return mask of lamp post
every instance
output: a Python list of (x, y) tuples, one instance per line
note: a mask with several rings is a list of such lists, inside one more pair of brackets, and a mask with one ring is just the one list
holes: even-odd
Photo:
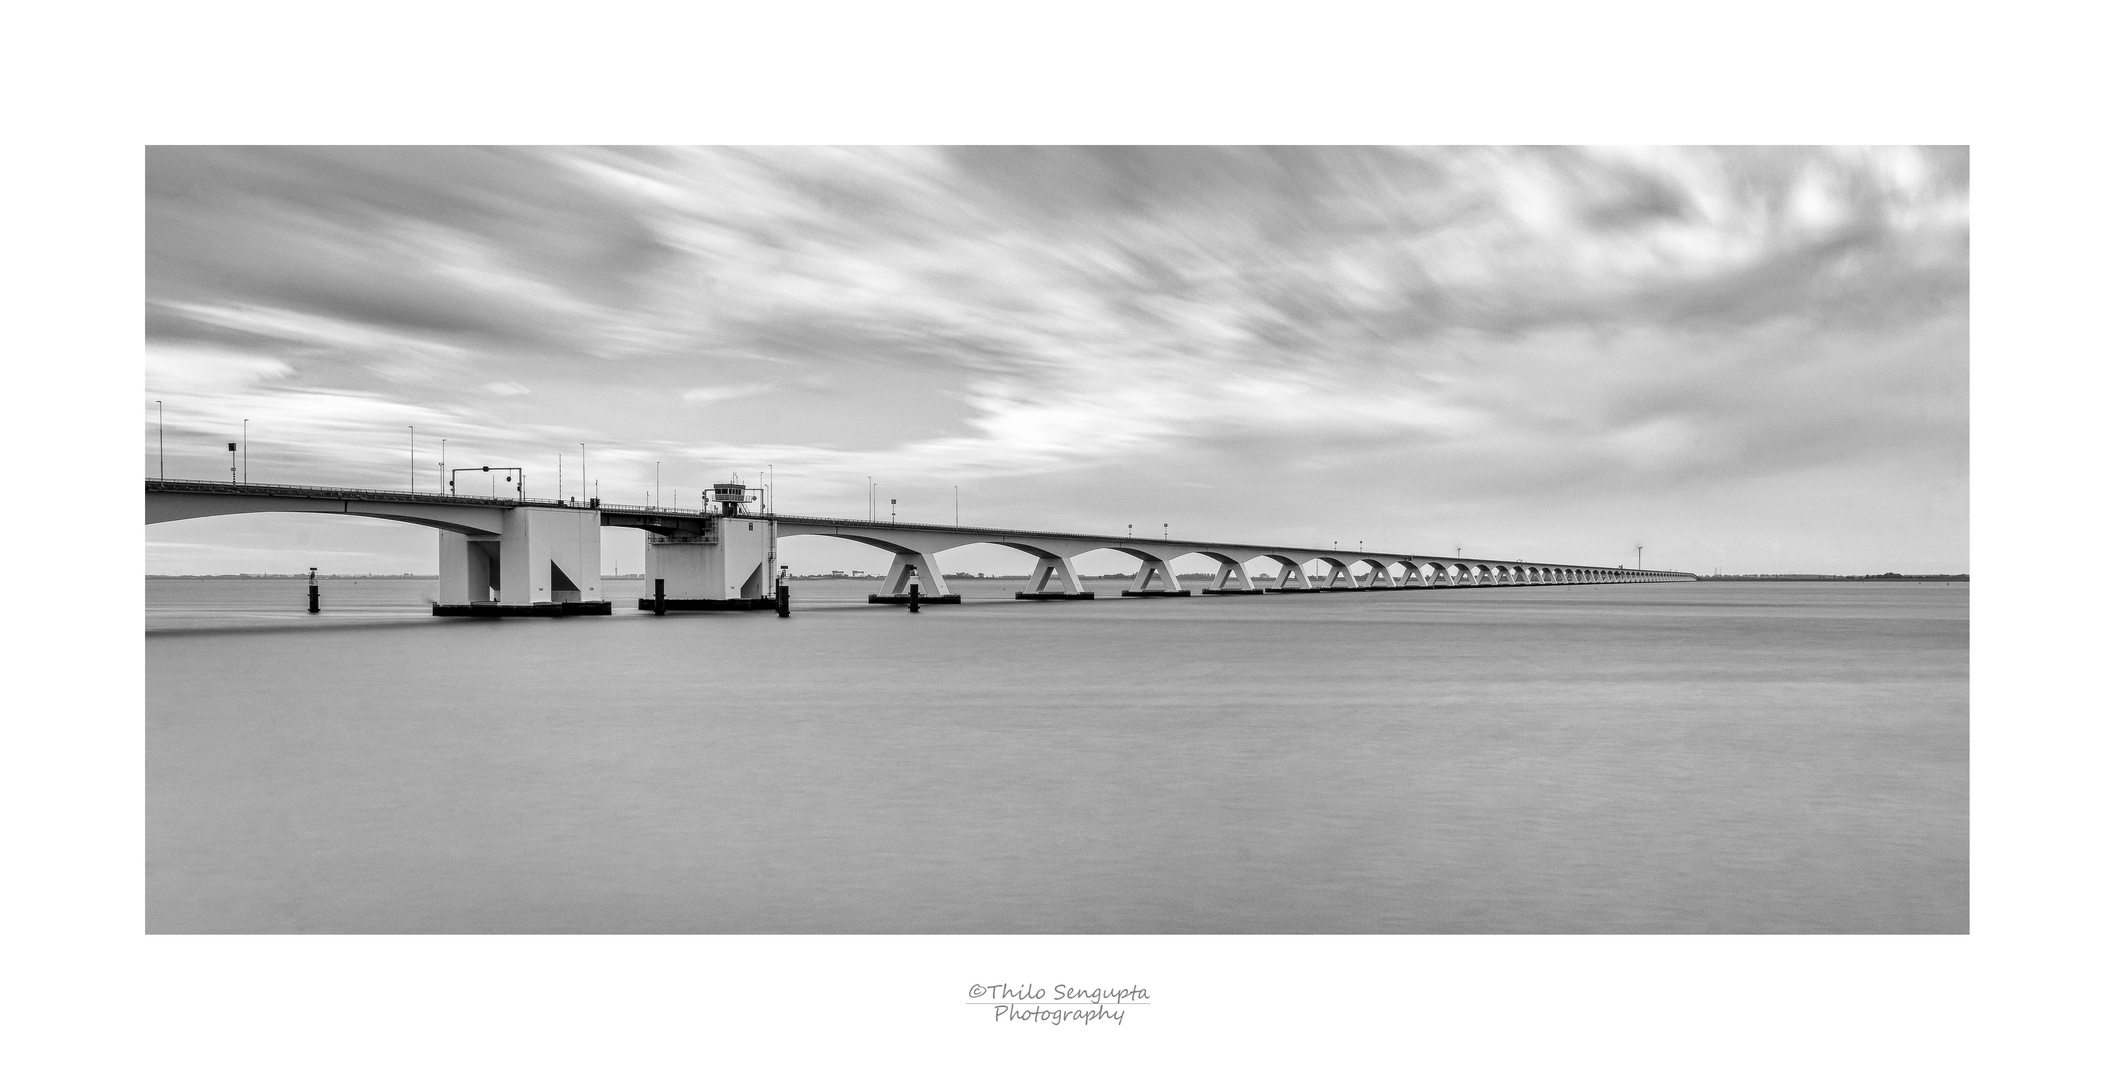
[(891, 524), (893, 525), (896, 520), (896, 513), (897, 499), (893, 498), (890, 500), (891, 510)]
[(583, 461), (581, 480), (583, 487), (581, 502), (585, 504), (589, 502), (587, 471), (587, 457), (584, 442), (579, 444), (582, 453)]
[[(444, 482), (448, 479), (446, 461), (446, 451), (448, 439), (442, 439), (442, 447), (440, 465), (440, 475)], [(444, 483), (442, 490), (443, 495), (449, 493), (448, 486)]]
[(954, 488), (954, 523), (958, 528), (960, 524), (959, 503), (959, 487), (957, 484)]
[(247, 483), (247, 421), (246, 417), (242, 422), (241, 451), (241, 477), (243, 483)]
[(653, 508), (658, 509), (658, 500), (661, 489), (660, 476), (660, 470), (661, 462), (656, 461), (655, 466), (655, 472), (656, 482), (652, 502)]
[(410, 455), (411, 491), (416, 492), (416, 450), (415, 425), (407, 425), (410, 435)]
[(165, 444), (163, 434), (163, 401), (157, 398), (157, 437), (159, 474), (162, 479), (166, 479)]

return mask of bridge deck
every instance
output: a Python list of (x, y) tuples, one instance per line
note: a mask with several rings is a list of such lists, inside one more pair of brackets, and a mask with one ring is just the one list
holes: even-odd
[[(1134, 536), (1009, 529), (919, 522), (854, 519), (766, 513), (741, 516), (746, 520), (765, 520), (802, 529), (805, 534), (856, 533), (871, 535), (939, 533), (967, 538), (964, 543), (1033, 543), (1040, 540), (1090, 544), (1098, 547), (1229, 552), (1254, 557), (1267, 553), (1354, 563), (1370, 559), (1448, 565), (1542, 566), (1636, 574), (1689, 576), (1682, 572), (1555, 562), (1546, 560), (1448, 556), (1403, 552), (1325, 549), (1251, 542), (1219, 543)], [(650, 527), (654, 521), (702, 521), (722, 516), (712, 511), (590, 501), (586, 506), (576, 501), (464, 495), (396, 490), (147, 478), (147, 493), (256, 496), (339, 501), (500, 508), (525, 507), (599, 511), (604, 525), (616, 527)]]

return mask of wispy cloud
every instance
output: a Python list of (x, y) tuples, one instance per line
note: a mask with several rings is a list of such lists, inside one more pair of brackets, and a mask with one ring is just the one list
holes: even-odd
[[(148, 154), (148, 387), (203, 431), (255, 411), (336, 433), (306, 462), (353, 480), (387, 480), (386, 447), (399, 423), (500, 456), (536, 458), (587, 441), (613, 483), (637, 485), (656, 459), (714, 472), (767, 460), (819, 510), (862, 504), (869, 473), (911, 489), (976, 481), (1020, 514), (1082, 513), (1079, 493), (1209, 487), (1166, 513), (1246, 528), (1234, 490), (1316, 491), (1299, 528), (1332, 529), (1387, 497), (1440, 531), (1520, 531), (1561, 507), (1594, 514), (1596, 498), (1649, 499), (1639, 531), (1695, 531), (1708, 493), (1766, 489), (1792, 474), (1862, 492), (1930, 520), (1935, 535), (1965, 519), (1969, 163), (1965, 151), (1884, 148), (1696, 149), (1103, 148), (831, 149), (185, 149)], [(1823, 538), (1828, 523), (1775, 494), (1766, 516)], [(1934, 539), (1925, 558), (1965, 562), (1965, 534)]]
[(736, 386), (715, 386), (697, 387), (685, 390), (680, 395), (684, 402), (692, 404), (707, 404), (753, 396), (767, 392), (772, 388), (769, 384), (749, 384)]

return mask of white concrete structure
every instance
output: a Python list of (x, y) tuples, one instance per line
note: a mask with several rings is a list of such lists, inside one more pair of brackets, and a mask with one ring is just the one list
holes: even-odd
[(646, 541), (644, 574), (651, 595), (652, 582), (661, 581), (667, 598), (681, 600), (757, 599), (768, 595), (773, 581), (774, 538), (767, 519), (720, 517), (701, 519), (698, 532), (652, 533)]
[(396, 492), (150, 481), (146, 495), (146, 523), (247, 513), (284, 512), (343, 514), (420, 524), (439, 530), (440, 603), (448, 604), (497, 602), (509, 606), (602, 601), (599, 510), (555, 503), (524, 505), (508, 500), (465, 498)]
[[(1465, 561), (1403, 553), (1360, 552), (1074, 534), (772, 515), (779, 536), (828, 535), (880, 548), (895, 554), (887, 585), (888, 591), (901, 594), (907, 586), (903, 567), (916, 565), (922, 589), (929, 594), (946, 592), (935, 556), (951, 549), (981, 542), (1012, 548), (1037, 558), (1029, 592), (1081, 592), (1074, 560), (1088, 552), (1112, 549), (1141, 560), (1131, 591), (1180, 590), (1171, 562), (1182, 555), (1201, 554), (1219, 563), (1210, 591), (1233, 591), (1227, 584), (1236, 581), (1241, 592), (1254, 589), (1247, 568), (1256, 562), (1275, 563), (1279, 570), (1275, 589), (1289, 591), (1545, 584), (1694, 581), (1690, 573), (1511, 562)], [(1305, 568), (1316, 561), (1324, 567), (1319, 582)], [(1405, 569), (1399, 582), (1391, 571), (1398, 564)]]
[[(1183, 592), (1171, 562), (1185, 555), (1205, 555), (1218, 565), (1208, 592), (1252, 592), (1251, 564), (1277, 565), (1273, 591), (1477, 587), (1495, 585), (1667, 582), (1695, 580), (1689, 573), (1515, 561), (1473, 561), (1404, 553), (1355, 552), (1287, 547), (754, 514), (747, 513), (738, 485), (722, 485), (712, 512), (342, 489), (329, 489), (149, 479), (147, 483), (147, 523), (256, 512), (337, 513), (416, 523), (440, 530), (441, 603), (453, 605), (489, 603), (526, 606), (601, 601), (600, 527), (628, 527), (648, 531), (646, 579), (662, 579), (668, 599), (715, 602), (762, 600), (772, 591), (778, 536), (832, 536), (891, 552), (886, 592), (903, 596), (914, 577), (927, 597), (952, 594), (935, 556), (952, 549), (982, 542), (1012, 548), (1036, 559), (1028, 592), (1043, 595), (1084, 594), (1075, 560), (1089, 551), (1114, 550), (1140, 560), (1130, 591), (1152, 595)], [(1306, 570), (1312, 562), (1323, 566), (1320, 585)]]

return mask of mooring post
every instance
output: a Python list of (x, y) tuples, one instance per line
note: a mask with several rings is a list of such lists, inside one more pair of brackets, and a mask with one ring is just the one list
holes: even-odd
[(917, 569), (912, 567), (907, 570), (909, 575), (908, 596), (908, 607), (910, 612), (917, 613), (920, 609), (920, 588), (917, 578)]
[(320, 601), (319, 588), (316, 578), (317, 568), (311, 566), (308, 585), (308, 613), (320, 613)]
[(790, 617), (790, 588), (787, 575), (788, 567), (780, 566), (776, 589), (776, 608), (778, 616), (782, 618)]
[(658, 578), (654, 579), (654, 604), (653, 611), (656, 616), (665, 615), (665, 579)]

